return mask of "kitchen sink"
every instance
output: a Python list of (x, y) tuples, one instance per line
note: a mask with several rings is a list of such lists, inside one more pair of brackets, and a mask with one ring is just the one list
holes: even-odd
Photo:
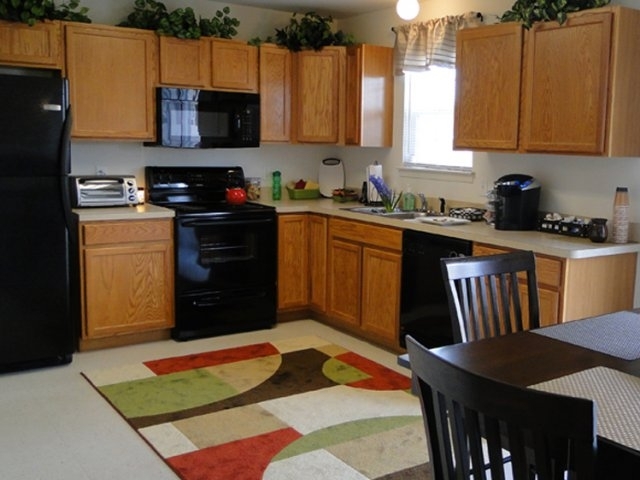
[(355, 213), (361, 213), (373, 215), (393, 219), (399, 219), (401, 220), (418, 218), (419, 217), (423, 217), (428, 214), (424, 212), (410, 212), (400, 211), (386, 212), (383, 207), (362, 206), (358, 207), (344, 208), (344, 210), (351, 211)]

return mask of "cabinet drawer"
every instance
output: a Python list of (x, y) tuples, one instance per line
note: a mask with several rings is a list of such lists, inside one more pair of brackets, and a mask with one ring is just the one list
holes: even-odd
[(348, 239), (363, 244), (371, 245), (398, 251), (402, 251), (402, 231), (397, 229), (382, 227), (369, 224), (352, 221), (348, 221), (332, 218), (330, 221), (330, 236)]
[(144, 221), (97, 222), (81, 224), (81, 238), (85, 246), (127, 242), (141, 242), (161, 240), (171, 240), (172, 236), (171, 220), (146, 220)]
[[(536, 254), (536, 272), (538, 283), (554, 287), (560, 287), (562, 284), (562, 276), (563, 264), (562, 260), (543, 256)], [(484, 245), (478, 245), (474, 244), (473, 249), (473, 255), (477, 256), (494, 254), (507, 253), (512, 250)]]

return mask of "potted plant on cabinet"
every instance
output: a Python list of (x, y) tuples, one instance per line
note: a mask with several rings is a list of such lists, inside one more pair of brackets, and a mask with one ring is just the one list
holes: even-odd
[(610, 3), (610, 0), (516, 0), (511, 9), (503, 13), (500, 19), (501, 22), (520, 21), (526, 29), (530, 28), (534, 22), (541, 21), (558, 21), (561, 25), (566, 21), (568, 12), (569, 13), (587, 9), (601, 7)]
[(197, 19), (194, 11), (191, 7), (179, 8), (169, 12), (164, 4), (157, 0), (134, 0), (134, 10), (117, 26), (155, 30), (158, 35), (173, 36), (184, 39), (197, 39), (202, 36), (206, 36), (230, 39), (238, 33), (236, 28), (240, 25), (239, 19), (229, 16), (230, 9), (227, 5), (221, 10), (217, 10), (215, 16), (210, 19), (201, 17)]
[[(331, 26), (333, 20), (331, 16), (322, 16), (314, 12), (307, 12), (299, 21), (295, 12), (291, 18), (289, 24), (281, 29), (275, 29), (275, 37), (268, 37), (265, 42), (272, 43), (285, 47), (292, 51), (298, 51), (306, 49), (320, 50), (326, 46), (336, 45), (341, 46), (350, 45), (354, 43), (352, 36), (341, 31), (333, 32)], [(263, 43), (260, 38), (254, 38), (249, 43), (256, 45)]]
[(70, 0), (69, 3), (63, 3), (58, 6), (51, 0), (0, 0), (0, 19), (15, 22), (21, 22), (33, 26), (39, 21), (50, 20), (62, 20), (87, 23), (92, 23), (87, 14), (89, 9), (86, 7), (79, 7), (80, 0)]

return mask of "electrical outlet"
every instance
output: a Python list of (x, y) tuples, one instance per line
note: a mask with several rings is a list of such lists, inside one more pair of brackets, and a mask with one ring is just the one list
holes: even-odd
[(100, 166), (96, 166), (96, 175), (101, 176), (105, 176), (107, 175), (106, 168)]

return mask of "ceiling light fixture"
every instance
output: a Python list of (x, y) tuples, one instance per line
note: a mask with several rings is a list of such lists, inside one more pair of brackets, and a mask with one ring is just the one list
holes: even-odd
[(397, 15), (404, 20), (412, 20), (419, 14), (420, 6), (417, 0), (398, 0), (396, 7)]

